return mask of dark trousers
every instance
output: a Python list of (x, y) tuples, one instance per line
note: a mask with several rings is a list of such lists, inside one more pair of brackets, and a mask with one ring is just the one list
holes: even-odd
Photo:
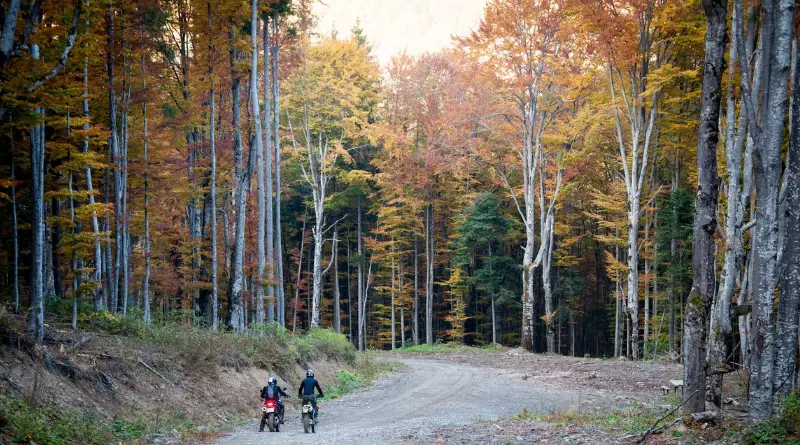
[(308, 401), (310, 401), (314, 410), (314, 415), (316, 420), (318, 413), (317, 399), (316, 395), (303, 395), (302, 398), (302, 402), (304, 403)]

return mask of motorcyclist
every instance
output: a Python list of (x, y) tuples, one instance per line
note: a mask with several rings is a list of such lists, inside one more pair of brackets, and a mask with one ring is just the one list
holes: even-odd
[(298, 392), (298, 396), (302, 398), (302, 402), (310, 401), (314, 409), (314, 422), (317, 423), (318, 419), (318, 414), (317, 397), (315, 394), (315, 388), (319, 393), (319, 397), (324, 397), (324, 394), (317, 380), (315, 379), (313, 370), (308, 370), (306, 373), (306, 377), (301, 383)]
[[(266, 400), (275, 400), (277, 408), (279, 421), (280, 425), (284, 423), (284, 405), (281, 399), (281, 396), (286, 397), (290, 396), (278, 385), (278, 381), (276, 377), (273, 376), (268, 379), (268, 385), (262, 388), (260, 395), (262, 406)], [(263, 431), (264, 427), (264, 422), (263, 420), (259, 431)]]

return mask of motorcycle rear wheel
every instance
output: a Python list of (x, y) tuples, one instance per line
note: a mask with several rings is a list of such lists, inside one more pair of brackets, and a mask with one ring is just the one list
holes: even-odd
[(268, 413), (267, 416), (267, 425), (270, 432), (275, 432), (276, 430), (276, 426), (275, 417), (274, 413)]
[(310, 419), (310, 415), (304, 413), (302, 417), (304, 432), (304, 433), (308, 434), (309, 432), (311, 422)]

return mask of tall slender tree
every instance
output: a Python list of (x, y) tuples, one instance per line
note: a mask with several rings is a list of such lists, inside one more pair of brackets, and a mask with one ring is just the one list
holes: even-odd
[(694, 295), (688, 299), (685, 315), (684, 346), (684, 380), (688, 397), (694, 397), (684, 405), (684, 410), (691, 413), (705, 411), (707, 322), (715, 290), (715, 248), (714, 237), (717, 226), (718, 177), (717, 170), (717, 148), (719, 136), (719, 119), (726, 38), (727, 14), (728, 7), (727, 0), (707, 0), (702, 3), (707, 16), (706, 48), (702, 91), (701, 123), (698, 132), (698, 187), (695, 214), (693, 248)]

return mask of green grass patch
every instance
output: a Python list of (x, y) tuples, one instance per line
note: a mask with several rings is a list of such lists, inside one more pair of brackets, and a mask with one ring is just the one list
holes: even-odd
[(381, 360), (375, 360), (371, 355), (363, 355), (358, 357), (353, 371), (343, 370), (339, 370), (336, 375), (335, 380), (332, 384), (328, 384), (325, 390), (327, 398), (332, 399), (338, 398), (350, 392), (358, 389), (370, 384), (382, 374), (399, 370), (402, 365), (398, 362)]
[[(572, 411), (567, 411), (537, 416), (538, 419), (555, 424), (560, 427), (576, 425), (589, 426), (631, 434), (642, 434), (652, 427), (656, 421), (667, 413), (638, 404), (634, 404), (629, 408), (602, 413), (587, 413)], [(673, 414), (662, 420), (660, 424), (667, 423), (676, 418), (678, 414)]]

